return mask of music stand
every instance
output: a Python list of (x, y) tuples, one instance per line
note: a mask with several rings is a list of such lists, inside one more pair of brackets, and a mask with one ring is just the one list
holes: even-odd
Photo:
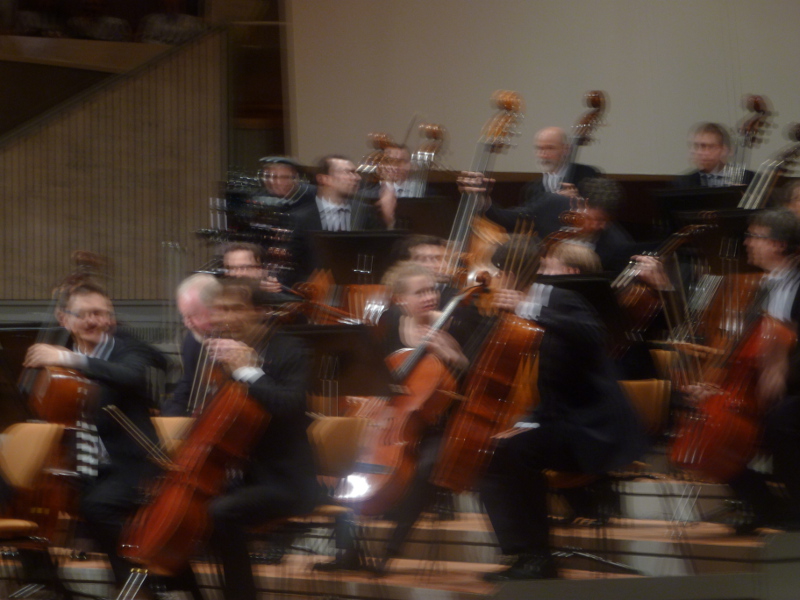
[(398, 198), (395, 214), (396, 218), (396, 228), (415, 234), (436, 236), (443, 239), (449, 238), (454, 220), (458, 209), (458, 202), (453, 198), (442, 196), (434, 196), (430, 197)]
[(723, 187), (664, 188), (653, 191), (653, 196), (663, 224), (666, 231), (671, 232), (678, 228), (674, 215), (679, 212), (696, 211), (714, 211), (732, 209), (737, 208), (746, 187), (741, 186)]
[(398, 394), (398, 388), (393, 383), (392, 375), (384, 360), (384, 354), (373, 332), (373, 328), (365, 325), (334, 325), (330, 326), (308, 325), (293, 325), (285, 327), (285, 331), (303, 340), (312, 351), (312, 386), (311, 393), (328, 396), (335, 382), (336, 393), (339, 397), (350, 396), (391, 396)]
[(740, 273), (759, 272), (758, 269), (748, 264), (747, 257), (744, 247), (744, 241), (750, 218), (759, 211), (753, 210), (732, 208), (715, 211), (711, 213), (696, 210), (688, 211), (675, 211), (674, 216), (675, 220), (679, 227), (692, 224), (702, 224), (713, 223), (714, 227), (698, 234), (694, 241), (694, 245), (708, 261), (712, 274), (723, 275), (729, 273), (733, 270)]
[(406, 235), (406, 232), (394, 230), (390, 231), (344, 232), (332, 232), (316, 231), (310, 233), (312, 249), (317, 267), (331, 272), (335, 282), (340, 285), (375, 283), (380, 283), (382, 277), (393, 261), (392, 249), (395, 243)]

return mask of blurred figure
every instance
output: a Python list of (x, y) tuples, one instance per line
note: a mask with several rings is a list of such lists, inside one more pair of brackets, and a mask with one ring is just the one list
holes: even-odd
[(797, 179), (785, 185), (781, 190), (781, 199), (783, 206), (794, 214), (795, 216), (800, 217), (800, 180)]
[(185, 14), (185, 0), (161, 0), (161, 12), (148, 15), (142, 20), (137, 38), (141, 41), (147, 43), (158, 43), (174, 45), (181, 44), (191, 39), (206, 30), (206, 25), (203, 20), (195, 16)]
[[(717, 123), (709, 122), (703, 122), (692, 129), (690, 143), (690, 159), (696, 170), (684, 175), (676, 177), (673, 181), (674, 186), (680, 188), (705, 187), (722, 187), (730, 185), (724, 171), (732, 152), (730, 136), (726, 128)], [(752, 171), (746, 171), (744, 177), (743, 184), (749, 184), (754, 175)]]
[(491, 203), (489, 182), (481, 180), (480, 174), (465, 172), (459, 179), (459, 186), (461, 191), (485, 193), (488, 205), (485, 216), (512, 233), (519, 218), (532, 219), (537, 233), (541, 239), (561, 227), (559, 216), (571, 208), (571, 201), (578, 197), (577, 184), (588, 178), (597, 178), (602, 175), (596, 168), (586, 165), (568, 162), (571, 148), (566, 132), (559, 127), (547, 127), (538, 132), (535, 139), (536, 157), (542, 171), (542, 179), (528, 184), (521, 190), (519, 206), (506, 209)]
[(184, 280), (177, 289), (176, 294), (177, 306), (187, 331), (181, 346), (181, 359), (183, 372), (172, 394), (162, 407), (162, 416), (191, 416), (194, 408), (191, 404), (192, 397), (199, 392), (195, 389), (201, 383), (196, 381), (197, 366), (201, 363), (202, 345), (203, 340), (212, 333), (212, 321), (211, 304), (221, 285), (215, 276), (208, 274), (194, 274)]
[(582, 196), (585, 200), (585, 208), (578, 213), (584, 220), (581, 240), (597, 253), (604, 271), (618, 273), (627, 265), (630, 257), (634, 252), (634, 241), (625, 229), (617, 222), (616, 217), (622, 197), (622, 188), (617, 182), (603, 178), (591, 178), (583, 181), (580, 186)]
[(257, 282), (261, 289), (267, 292), (276, 293), (280, 292), (282, 288), (277, 278), (265, 272), (263, 261), (263, 251), (261, 247), (255, 244), (245, 243), (233, 243), (226, 247), (222, 258), (224, 271), (227, 276), (237, 278), (247, 278)]
[(120, 18), (114, 17), (108, 13), (106, 0), (83, 0), (79, 16), (71, 18), (67, 23), (67, 28), (70, 36), (76, 38), (103, 41), (130, 41), (132, 36), (131, 28), (128, 22)]
[(65, 37), (65, 23), (58, 0), (33, 0), (29, 5), (29, 10), (21, 10), (17, 12), (14, 28), (14, 34), (18, 35), (44, 37)]
[(261, 168), (259, 176), (263, 189), (252, 197), (257, 202), (268, 205), (281, 205), (292, 208), (297, 207), (313, 202), (317, 192), (316, 187), (308, 184), (300, 178), (300, 166), (291, 158), (276, 156), (260, 158)]
[(236, 381), (244, 387), (249, 398), (260, 405), (270, 417), (267, 429), (257, 440), (240, 474), (233, 478), (224, 494), (212, 499), (209, 508), (212, 533), (210, 547), (221, 560), (224, 574), (223, 596), (227, 600), (256, 600), (257, 594), (248, 548), (249, 529), (269, 521), (307, 513), (316, 505), (319, 493), (312, 450), (307, 432), (311, 420), (306, 411), (306, 394), (311, 375), (309, 353), (299, 341), (282, 333), (273, 334), (264, 321), (264, 307), (258, 288), (244, 279), (226, 279), (213, 302), (214, 329), (228, 332), (229, 339), (217, 338), (206, 342), (212, 357)]

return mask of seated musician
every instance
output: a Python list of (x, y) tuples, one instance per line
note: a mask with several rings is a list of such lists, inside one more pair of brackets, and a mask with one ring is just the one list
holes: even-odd
[(196, 385), (196, 367), (201, 358), (203, 340), (212, 332), (211, 301), (218, 291), (219, 285), (217, 278), (210, 274), (200, 273), (186, 278), (178, 287), (176, 293), (177, 306), (187, 331), (181, 346), (181, 360), (183, 372), (171, 395), (162, 406), (161, 412), (162, 416), (187, 416), (192, 414), (192, 392)]
[(254, 201), (269, 205), (279, 205), (289, 207), (298, 207), (313, 202), (316, 195), (316, 188), (301, 180), (299, 166), (295, 161), (289, 158), (280, 156), (268, 156), (260, 158), (261, 167), (259, 178), (263, 188), (252, 197)]
[(341, 155), (328, 155), (319, 161), (317, 169), (317, 194), (316, 201), (292, 208), (289, 212), (290, 221), (294, 230), (292, 252), (297, 264), (297, 277), (301, 280), (307, 278), (321, 261), (314, 255), (310, 233), (323, 231), (339, 232), (392, 229), (395, 223), (396, 198), (385, 196), (380, 198), (373, 206), (361, 199), (364, 195), (359, 190), (361, 179), (353, 162)]
[[(772, 474), (768, 476), (748, 468), (728, 484), (738, 497), (750, 505), (753, 517), (737, 527), (737, 533), (746, 534), (766, 525), (794, 530), (800, 528), (800, 472), (797, 467), (800, 459), (800, 350), (796, 344), (793, 350), (778, 347), (770, 348), (763, 358), (763, 368), (757, 386), (758, 400), (764, 412), (762, 440), (764, 449), (772, 455)], [(800, 240), (800, 220), (786, 209), (764, 211), (751, 218), (745, 241), (749, 263), (765, 271), (758, 297), (766, 295), (760, 307), (765, 313), (795, 329), (800, 321), (800, 272), (797, 268), (796, 254)], [(782, 486), (781, 496), (774, 493), (768, 485), (770, 480)]]
[[(539, 354), (540, 359), (538, 384), (540, 403), (533, 413), (507, 432), (500, 434), (495, 452), (480, 486), (480, 494), (503, 553), (515, 558), (507, 569), (485, 575), (490, 582), (557, 577), (557, 571), (549, 546), (546, 469), (600, 475), (635, 460), (644, 449), (644, 439), (637, 417), (617, 382), (617, 376), (606, 350), (606, 333), (594, 309), (578, 293), (535, 282), (526, 293), (510, 290), (497, 290), (494, 305), (536, 322), (545, 328)], [(566, 273), (559, 264), (551, 262), (546, 268), (552, 273)]]
[(270, 336), (264, 321), (261, 293), (252, 283), (242, 279), (224, 279), (219, 295), (212, 302), (213, 323), (216, 329), (227, 333), (231, 338), (207, 340), (209, 352), (235, 380), (245, 384), (248, 394), (271, 416), (267, 430), (258, 442), (240, 479), (233, 482), (226, 494), (213, 500), (209, 509), (213, 525), (211, 548), (219, 554), (224, 570), (224, 595), (227, 600), (255, 600), (257, 595), (247, 547), (247, 529), (272, 520), (310, 512), (318, 499), (318, 488), (312, 451), (306, 432), (310, 420), (306, 413), (306, 390), (310, 377), (310, 365), (306, 349), (295, 339), (280, 333)]
[(151, 367), (163, 367), (155, 350), (127, 336), (114, 334), (114, 311), (110, 298), (101, 286), (91, 281), (84, 281), (63, 289), (58, 299), (57, 312), (58, 322), (71, 334), (68, 348), (38, 343), (29, 348), (25, 361), (25, 367), (63, 367), (79, 371), (99, 386), (99, 395), (96, 402), (88, 405), (79, 419), (85, 423), (85, 432), (79, 434), (78, 453), (78, 472), (85, 476), (86, 484), (80, 499), (80, 514), (89, 533), (108, 556), (117, 584), (122, 585), (127, 579), (132, 565), (118, 555), (117, 550), (126, 520), (138, 509), (144, 487), (158, 472), (156, 465), (148, 460), (145, 450), (132, 440), (127, 432), (103, 409), (115, 405), (153, 444), (158, 441), (149, 413), (147, 370)]
[[(711, 122), (703, 122), (692, 128), (690, 143), (690, 160), (696, 169), (689, 173), (678, 176), (672, 182), (674, 187), (681, 188), (704, 187), (722, 187), (730, 185), (725, 169), (731, 154), (731, 144), (730, 135), (725, 127), (719, 124)], [(745, 171), (743, 184), (749, 184), (755, 174), (751, 171)]]
[[(385, 279), (392, 291), (393, 306), (384, 313), (378, 326), (386, 356), (402, 349), (418, 347), (430, 331), (430, 327), (439, 316), (439, 293), (436, 288), (435, 278), (427, 267), (410, 262), (400, 262), (387, 273)], [(400, 500), (383, 516), (396, 523), (385, 549), (377, 564), (377, 574), (384, 575), (390, 559), (400, 556), (402, 546), (414, 525), (424, 510), (431, 507), (437, 499), (439, 489), (429, 481), (439, 450), (447, 414), (443, 414), (440, 422), (430, 427), (422, 433), (416, 452), (417, 456), (413, 479)], [(426, 342), (428, 351), (434, 354), (452, 371), (461, 372), (469, 362), (456, 339), (444, 330), (440, 330)], [(316, 565), (319, 570), (330, 570), (361, 567), (352, 547), (352, 540), (339, 540), (346, 552), (339, 558), (331, 563)]]

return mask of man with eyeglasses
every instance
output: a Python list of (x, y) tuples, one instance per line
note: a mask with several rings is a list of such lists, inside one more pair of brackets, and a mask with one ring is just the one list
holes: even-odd
[[(795, 343), (795, 348), (786, 348), (765, 338), (759, 363), (760, 370), (755, 391), (762, 416), (761, 446), (772, 456), (772, 473), (768, 475), (748, 468), (728, 483), (738, 497), (746, 503), (748, 518), (736, 526), (737, 534), (750, 534), (760, 527), (769, 526), (793, 530), (800, 529), (800, 471), (796, 468), (800, 462), (800, 351)], [(797, 268), (797, 252), (800, 241), (800, 220), (787, 209), (766, 210), (751, 218), (744, 242), (749, 263), (765, 272), (755, 294), (755, 310), (784, 324), (795, 332), (800, 321), (800, 272)]]
[(260, 159), (261, 167), (259, 176), (263, 189), (253, 196), (253, 200), (268, 205), (280, 205), (288, 207), (299, 207), (314, 201), (316, 194), (316, 187), (302, 180), (300, 176), (300, 165), (290, 158), (278, 156), (265, 156)]
[[(158, 438), (150, 418), (147, 373), (151, 367), (164, 369), (164, 360), (155, 349), (130, 337), (115, 334), (116, 321), (110, 298), (100, 285), (88, 279), (60, 290), (56, 310), (57, 321), (71, 335), (66, 347), (37, 343), (28, 350), (24, 366), (30, 368), (59, 367), (77, 370), (96, 384), (98, 391), (95, 399), (86, 403), (78, 421), (83, 423), (77, 439), (77, 469), (86, 483), (81, 494), (79, 511), (88, 532), (108, 556), (117, 584), (127, 581), (132, 565), (117, 553), (125, 522), (139, 507), (141, 492), (158, 472), (156, 465), (149, 460), (146, 451), (129, 436), (106, 410), (115, 406), (149, 442), (158, 445)], [(192, 579), (187, 579), (185, 587), (190, 588)]]
[[(711, 188), (731, 185), (730, 178), (726, 172), (726, 166), (732, 154), (731, 140), (728, 131), (721, 124), (710, 122), (704, 122), (694, 127), (691, 134), (690, 145), (690, 159), (697, 170), (677, 177), (673, 181), (673, 186), (679, 188), (707, 187)], [(743, 184), (749, 184), (755, 174), (747, 169), (744, 173)]]

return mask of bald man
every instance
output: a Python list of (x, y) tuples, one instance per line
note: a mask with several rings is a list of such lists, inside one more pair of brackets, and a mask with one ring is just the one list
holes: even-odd
[(522, 216), (533, 219), (538, 234), (543, 237), (549, 233), (560, 228), (559, 216), (570, 208), (570, 200), (578, 195), (577, 185), (584, 180), (599, 177), (601, 173), (592, 166), (569, 162), (571, 146), (566, 131), (557, 127), (548, 127), (539, 131), (535, 137), (536, 158), (542, 172), (542, 179), (528, 184), (521, 190), (519, 206), (506, 209), (493, 204), (486, 210), (486, 217), (506, 228), (509, 232), (513, 231), (517, 219)]

